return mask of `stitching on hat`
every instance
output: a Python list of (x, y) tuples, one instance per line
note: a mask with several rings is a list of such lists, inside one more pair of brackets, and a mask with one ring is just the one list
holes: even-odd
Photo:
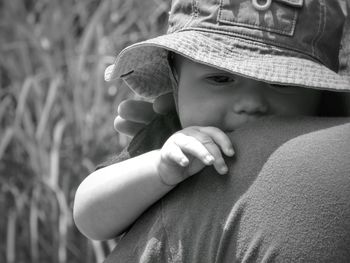
[(220, 0), (219, 5), (219, 9), (217, 17), (217, 22), (219, 22), (221, 15), (223, 3), (223, 0)]
[(295, 5), (298, 7), (302, 6), (303, 2), (304, 1), (296, 0), (285, 0), (280, 2), (286, 3), (284, 2), (286, 2), (290, 4)]
[[(317, 45), (321, 38), (325, 30), (326, 24), (326, 11), (327, 13), (325, 2), (324, 4), (324, 0), (320, 0), (320, 7), (321, 5), (320, 13), (322, 13), (321, 17), (320, 17), (322, 28), (321, 32), (319, 32), (319, 34), (315, 40), (314, 45), (315, 46)], [(316, 54), (316, 51), (315, 52)]]
[(317, 56), (315, 51), (315, 47), (317, 43), (319, 37), (320, 37), (322, 22), (323, 24), (322, 13), (322, 5), (325, 3), (321, 0), (319, 2), (319, 13), (318, 11), (319, 16), (319, 20), (317, 32), (311, 42), (312, 54), (315, 56)]
[[(189, 27), (187, 26), (192, 22), (194, 17), (195, 17), (195, 8), (196, 10), (195, 4), (196, 6), (195, 0), (192, 0), (191, 9), (192, 9), (191, 11), (190, 18), (182, 25), (178, 25), (177, 27), (169, 24), (168, 33), (172, 33), (178, 31), (176, 30), (181, 30), (181, 28)], [(171, 16), (173, 16), (173, 14), (171, 11)], [(168, 20), (169, 22), (170, 20), (170, 16)], [(198, 17), (198, 12), (197, 15)]]
[(185, 28), (189, 26), (189, 25), (193, 20), (195, 16), (195, 8), (196, 10), (195, 4), (196, 6), (195, 0), (192, 0), (192, 5), (191, 16), (188, 20), (182, 27)]
[[(206, 28), (201, 28), (193, 27), (189, 28), (183, 28), (176, 32), (171, 34), (181, 33), (179, 32), (189, 31), (189, 32), (193, 31), (213, 33), (217, 33), (225, 35), (232, 36), (240, 38), (241, 41), (248, 41), (252, 45), (259, 46), (259, 47), (263, 46), (263, 39), (257, 38), (250, 35), (239, 34), (224, 30), (217, 30)], [(293, 46), (286, 45), (278, 43), (276, 46), (276, 42), (266, 41), (267, 44), (270, 44), (274, 46), (283, 48), (287, 48), (295, 52), (301, 53), (307, 56), (312, 60), (315, 60), (315, 57), (313, 57), (309, 54), (304, 52)], [(123, 53), (139, 46), (141, 46), (146, 42), (147, 44), (147, 41), (144, 42), (136, 43), (124, 49), (118, 57), (120, 57)], [(321, 59), (316, 55), (316, 59), (319, 63), (323, 64)], [(257, 42), (252, 42), (253, 40), (252, 39), (259, 41)], [(246, 35), (246, 38), (242, 39), (241, 36), (245, 37)], [(161, 36), (164, 37), (168, 35), (169, 34)]]
[(292, 23), (292, 29), (291, 36), (294, 35), (296, 23), (298, 15), (298, 12), (296, 12), (295, 11), (294, 16)]
[(269, 32), (274, 32), (279, 33), (284, 35), (285, 34), (291, 36), (294, 34), (296, 22), (298, 14), (298, 10), (294, 10), (297, 7), (293, 6), (288, 8), (293, 8), (293, 18), (290, 22), (291, 22), (291, 27), (289, 31), (271, 27), (259, 25), (255, 23), (245, 23), (237, 21), (233, 21), (223, 18), (222, 17), (222, 12), (224, 3), (222, 2), (225, 0), (220, 0), (219, 6), (219, 10), (217, 18), (217, 21), (220, 22), (226, 23), (232, 25), (238, 25), (246, 27), (251, 27), (255, 29), (261, 29), (265, 30)]
[(296, 10), (295, 12), (294, 10), (294, 16), (292, 20), (291, 21), (291, 29), (290, 31), (284, 30), (276, 29), (269, 27), (263, 26), (256, 24), (251, 23), (251, 24), (244, 23), (240, 22), (236, 22), (223, 19), (220, 19), (220, 21), (222, 21), (228, 24), (235, 25), (240, 25), (246, 27), (251, 27), (255, 29), (263, 29), (270, 32), (274, 32), (282, 34), (290, 35), (290, 36), (294, 34), (296, 21), (298, 15)]
[(193, 14), (195, 18), (198, 18), (199, 14), (198, 1), (199, 0), (193, 0), (192, 2)]
[(313, 54), (313, 56), (295, 47), (290, 45), (273, 42), (268, 40), (252, 36), (247, 34), (241, 33), (233, 33), (229, 31), (220, 29), (220, 31), (206, 28), (197, 28), (193, 27), (191, 28), (185, 28), (178, 31), (178, 32), (185, 31), (195, 30), (199, 31), (208, 32), (221, 33), (225, 33), (226, 35), (238, 37), (246, 37), (245, 41), (246, 39), (248, 42), (250, 38), (251, 41), (249, 42), (253, 45), (258, 46), (262, 46), (257, 43), (252, 42), (251, 38), (252, 39), (272, 45), (283, 48), (287, 48), (294, 51), (295, 52), (301, 53), (307, 56), (312, 60), (312, 59), (316, 59), (319, 63), (324, 64), (321, 59), (317, 54)]

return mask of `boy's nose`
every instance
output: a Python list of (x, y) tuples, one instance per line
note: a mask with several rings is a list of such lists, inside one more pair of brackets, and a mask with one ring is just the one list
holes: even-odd
[(266, 99), (263, 91), (263, 87), (243, 87), (237, 91), (234, 96), (233, 110), (236, 114), (259, 115), (263, 115), (267, 113), (268, 111), (268, 103)]

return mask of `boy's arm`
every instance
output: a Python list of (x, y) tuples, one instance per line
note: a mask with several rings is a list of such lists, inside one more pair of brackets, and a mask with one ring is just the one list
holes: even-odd
[(77, 190), (75, 199), (74, 212), (74, 219), (77, 226), (83, 234), (92, 239), (103, 240), (115, 237), (120, 234), (139, 216), (151, 205), (174, 187), (174, 186), (164, 184), (158, 174), (156, 165), (160, 156), (159, 150), (155, 150), (119, 163), (114, 164), (98, 170), (89, 175), (81, 184)]
[(83, 181), (76, 192), (74, 211), (75, 223), (83, 234), (92, 239), (102, 240), (114, 237), (121, 233), (133, 222), (151, 205), (182, 181), (201, 170), (207, 165), (213, 165), (219, 174), (227, 173), (227, 167), (221, 154), (222, 150), (228, 157), (233, 155), (232, 145), (226, 134), (214, 127), (188, 127), (170, 137), (163, 146), (161, 150), (154, 150), (122, 162), (105, 167), (94, 172)]

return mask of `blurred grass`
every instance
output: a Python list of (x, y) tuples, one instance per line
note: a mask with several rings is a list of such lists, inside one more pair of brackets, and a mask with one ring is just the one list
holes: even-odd
[[(126, 1), (112, 0), (50, 0), (0, 1), (0, 187), (0, 207), (1, 211), (0, 224), (0, 262), (100, 262), (114, 242), (90, 242), (77, 231), (72, 220), (72, 203), (76, 188), (83, 178), (93, 170), (96, 164), (103, 160), (106, 156), (122, 149), (127, 142), (127, 138), (117, 135), (114, 131), (112, 125), (118, 103), (131, 95), (121, 82), (107, 83), (103, 82), (103, 72), (106, 66), (112, 63), (116, 54), (128, 44), (158, 35), (165, 30), (169, 0), (130, 0)], [(343, 43), (342, 64), (342, 72), (349, 75), (350, 33)]]
[(0, 216), (0, 262), (100, 262), (113, 243), (90, 242), (77, 231), (72, 220), (72, 202), (78, 184), (94, 169), (95, 165), (104, 159), (107, 155), (120, 151), (127, 142), (127, 138), (117, 135), (113, 128), (113, 122), (116, 112), (116, 107), (120, 101), (133, 95), (120, 83), (104, 83), (103, 76), (104, 68), (114, 61), (114, 57), (122, 48), (131, 43), (155, 36), (164, 31), (169, 5), (166, 0), (130, 0), (126, 1), (112, 0), (99, 1), (95, 0), (25, 0), (0, 1), (0, 181), (1, 186), (0, 199), (1, 218)]

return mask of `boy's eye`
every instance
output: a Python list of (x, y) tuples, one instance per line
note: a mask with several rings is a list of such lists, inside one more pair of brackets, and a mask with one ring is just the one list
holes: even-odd
[(270, 84), (273, 88), (280, 89), (285, 89), (289, 87), (287, 86), (276, 84)]
[(236, 80), (231, 76), (223, 75), (216, 75), (212, 76), (206, 77), (206, 80), (211, 83), (214, 84), (225, 84), (232, 83)]
[(275, 84), (270, 84), (271, 87), (276, 90), (282, 92), (292, 92), (296, 90), (297, 88), (298, 90), (298, 87), (292, 86), (283, 85)]

